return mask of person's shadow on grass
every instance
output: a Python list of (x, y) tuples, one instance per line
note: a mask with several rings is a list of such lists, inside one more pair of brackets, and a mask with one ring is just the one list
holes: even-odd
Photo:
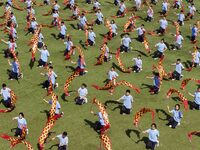
[(50, 115), (49, 112), (49, 110), (42, 110), (44, 111), (40, 111), (40, 113), (45, 113), (47, 118), (48, 119)]
[(52, 146), (47, 149), (52, 149), (54, 147), (58, 148), (59, 146), (59, 144), (53, 144), (55, 145), (50, 145)]
[(89, 125), (91, 129), (92, 127), (93, 129), (96, 133), (100, 134), (101, 133), (96, 130), (96, 124), (99, 122), (96, 121), (95, 123), (89, 120), (85, 119), (84, 118), (85, 124), (85, 125)]
[(133, 129), (129, 129), (125, 130), (126, 135), (130, 138), (131, 138), (131, 134), (132, 132), (136, 134), (137, 138), (140, 139), (140, 131)]
[[(161, 109), (156, 109), (156, 113), (158, 114), (158, 118), (161, 120), (166, 121), (164, 120), (169, 120), (171, 117), (165, 110)], [(163, 113), (161, 114), (165, 115), (165, 118), (161, 118), (159, 114), (159, 113)]]
[[(114, 100), (108, 100), (103, 104), (106, 104), (104, 105), (113, 111), (117, 110), (115, 109), (120, 109), (122, 105), (122, 103)], [(115, 107), (113, 108), (108, 107), (114, 104), (115, 105), (119, 105)]]

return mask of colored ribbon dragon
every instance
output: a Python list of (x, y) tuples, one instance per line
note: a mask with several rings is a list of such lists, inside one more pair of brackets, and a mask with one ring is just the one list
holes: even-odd
[(184, 90), (186, 86), (189, 82), (189, 81), (193, 81), (199, 84), (200, 84), (200, 80), (199, 80), (192, 78), (186, 78), (188, 79), (184, 79), (181, 84), (181, 89)]

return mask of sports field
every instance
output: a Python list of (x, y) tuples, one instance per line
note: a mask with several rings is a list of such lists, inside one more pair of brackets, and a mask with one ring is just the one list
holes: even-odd
[[(108, 103), (107, 108), (111, 125), (108, 135), (111, 140), (113, 150), (141, 150), (145, 149), (145, 144), (143, 140), (148, 136), (141, 133), (139, 138), (136, 133), (140, 132), (149, 128), (152, 122), (150, 113), (145, 114), (140, 121), (138, 129), (133, 124), (133, 118), (135, 113), (144, 107), (160, 110), (156, 113), (155, 120), (161, 135), (159, 136), (160, 146), (156, 149), (163, 150), (195, 150), (200, 148), (199, 143), (200, 140), (198, 136), (193, 136), (192, 143), (190, 143), (187, 137), (187, 133), (191, 131), (198, 131), (200, 122), (199, 117), (199, 112), (196, 110), (190, 110), (186, 112), (181, 104), (181, 108), (184, 116), (180, 125), (176, 129), (172, 129), (165, 125), (167, 123), (166, 116), (163, 112), (167, 113), (167, 105), (173, 108), (176, 103), (181, 103), (177, 99), (166, 99), (166, 94), (170, 86), (181, 91), (189, 101), (193, 101), (192, 97), (188, 95), (188, 91), (192, 93), (196, 90), (197, 86), (194, 82), (190, 82), (187, 86), (185, 90), (181, 90), (181, 81), (163, 81), (160, 93), (157, 95), (150, 95), (149, 90), (146, 86), (142, 86), (142, 84), (152, 85), (154, 81), (145, 78), (152, 75), (152, 65), (157, 64), (158, 60), (153, 60), (145, 50), (144, 45), (136, 40), (137, 31), (129, 33), (132, 40), (131, 46), (133, 49), (128, 53), (124, 53), (120, 55), (123, 62), (126, 68), (133, 66), (132, 58), (137, 57), (138, 54), (142, 54), (143, 64), (143, 71), (139, 73), (123, 73), (116, 69), (119, 74), (118, 80), (124, 80), (128, 81), (141, 89), (141, 94), (138, 94), (131, 90), (131, 94), (134, 98), (133, 109), (130, 115), (119, 115), (119, 109), (114, 109), (119, 104)], [(96, 59), (100, 54), (100, 47), (103, 42), (102, 34), (106, 34), (109, 30), (103, 25), (94, 25), (93, 27), (97, 37), (95, 46), (85, 49), (82, 47), (84, 54), (88, 72), (86, 75), (74, 78), (68, 90), (76, 91), (82, 83), (87, 83), (89, 93), (88, 97), (89, 103), (79, 106), (75, 105), (74, 98), (78, 95), (74, 92), (64, 100), (61, 98), (65, 81), (73, 72), (68, 66), (77, 67), (71, 61), (77, 61), (78, 53), (72, 56), (71, 60), (64, 60), (63, 54), (65, 47), (62, 40), (57, 40), (50, 34), (59, 34), (58, 28), (42, 28), (42, 32), (44, 36), (44, 41), (47, 46), (50, 53), (49, 61), (51, 61), (58, 76), (57, 80), (59, 87), (54, 91), (58, 96), (64, 115), (61, 119), (57, 120), (54, 126), (51, 130), (51, 137), (61, 133), (66, 130), (69, 137), (69, 150), (95, 150), (99, 148), (100, 142), (99, 134), (90, 126), (99, 119), (90, 113), (91, 110), (98, 112), (96, 105), (92, 105), (91, 101), (95, 97), (103, 103), (119, 99), (124, 94), (127, 87), (123, 86), (118, 86), (112, 96), (106, 91), (98, 91), (90, 85), (95, 84), (102, 86), (106, 83), (102, 82), (107, 78), (107, 73), (113, 64), (117, 64), (114, 54), (120, 46), (121, 37), (120, 36), (123, 32), (123, 27), (132, 12), (128, 12), (124, 18), (114, 18), (118, 27), (118, 34), (115, 38), (108, 42), (108, 46), (113, 55), (111, 61), (102, 63), (104, 65), (94, 66)], [(32, 34), (25, 36), (26, 16), (26, 11), (13, 10), (17, 19), (19, 27), (17, 29), (18, 35), (17, 46), (18, 44), (19, 59), (24, 77), (17, 82), (16, 80), (10, 81), (6, 72), (10, 68), (6, 58), (4, 58), (3, 50), (8, 46), (0, 42), (0, 84), (7, 83), (8, 87), (14, 90), (18, 98), (15, 109), (10, 113), (0, 113), (0, 133), (5, 133), (13, 137), (11, 130), (17, 126), (16, 121), (12, 121), (12, 117), (17, 116), (19, 112), (24, 112), (28, 125), (29, 132), (27, 139), (36, 150), (38, 139), (47, 120), (46, 113), (43, 112), (50, 109), (50, 105), (46, 104), (42, 99), (46, 94), (46, 90), (42, 89), (40, 84), (47, 79), (39, 74), (47, 71), (42, 68), (37, 68), (37, 61), (31, 70), (29, 64), (31, 57), (30, 48), (27, 44), (31, 38)], [(200, 18), (200, 14), (196, 12), (195, 18), (185, 22), (184, 26), (180, 28), (184, 38), (183, 49), (175, 51), (169, 50), (165, 51), (164, 66), (166, 72), (174, 71), (174, 66), (170, 65), (175, 62), (177, 58), (181, 58), (182, 62), (192, 61), (192, 57), (189, 51), (194, 51), (193, 45), (188, 38), (191, 34), (190, 26), (197, 22)], [(152, 51), (155, 51), (154, 45), (164, 38), (168, 44), (174, 44), (175, 38), (171, 33), (175, 34), (176, 30), (171, 21), (177, 21), (177, 16), (173, 13), (181, 11), (170, 8), (167, 18), (169, 24), (167, 32), (164, 36), (157, 36), (147, 35)], [(142, 17), (136, 20), (137, 27), (144, 23), (146, 31), (152, 31), (158, 29), (159, 25), (161, 6), (161, 0), (157, 5), (153, 7), (155, 13), (153, 22), (149, 23), (145, 22), (147, 6), (143, 6), (142, 10), (136, 12), (137, 15)], [(73, 28), (79, 21), (64, 21), (67, 28), (67, 33), (71, 35), (74, 45), (81, 46), (79, 40), (85, 41), (85, 32)], [(100, 0), (103, 16), (111, 20), (111, 16), (116, 14), (118, 7), (113, 5), (113, 0)], [(35, 6), (36, 17), (39, 24), (50, 24), (53, 16), (41, 16), (52, 8), (49, 6)], [(199, 66), (191, 71), (183, 71), (184, 78), (194, 78), (199, 79)], [(60, 14), (61, 18), (66, 19), (71, 15), (70, 9), (63, 10), (62, 0), (57, 2), (61, 5)], [(93, 4), (87, 5), (84, 0), (77, 0), (78, 6), (88, 11), (92, 10)], [(9, 149), (9, 142), (0, 138), (0, 150), (5, 150)], [(50, 137), (45, 145), (45, 150), (58, 142), (56, 141), (49, 141)], [(97, 18), (91, 13), (86, 15), (89, 22)], [(17, 150), (25, 150), (26, 148), (23, 144), (19, 144), (14, 148)], [(136, 4), (132, 1), (125, 1), (126, 6), (130, 8)], [(0, 31), (0, 38), (6, 40), (8, 39), (7, 35)], [(195, 8), (200, 9), (200, 1), (195, 1)], [(183, 0), (185, 12), (186, 15), (188, 3)], [(19, 7), (25, 7), (24, 3), (17, 1)], [(3, 15), (3, 5), (0, 8), (0, 15)], [(37, 53), (37, 60), (40, 58), (39, 53)], [(1, 103), (0, 108), (5, 108)], [(37, 0), (37, 4), (43, 1)], [(171, 5), (174, 0), (170, 0)], [(57, 149), (54, 146), (52, 150)], [(0, 22), (4, 22), (1, 18)]]

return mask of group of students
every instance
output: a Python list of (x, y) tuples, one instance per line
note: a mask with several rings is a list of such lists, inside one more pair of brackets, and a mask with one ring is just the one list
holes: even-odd
[[(44, 42), (44, 37), (41, 31), (39, 31), (38, 38), (38, 47), (40, 54), (40, 58), (38, 62), (38, 67), (48, 68), (48, 72), (40, 74), (48, 77), (44, 84), (44, 88), (48, 89), (51, 83), (54, 88), (58, 87), (58, 83), (56, 83), (57, 74), (53, 70), (52, 62), (47, 60), (50, 56), (47, 46)], [(89, 23), (86, 17), (86, 13), (79, 13), (79, 9), (74, 0), (69, 0), (65, 7), (72, 9), (72, 20), (80, 20), (77, 24), (77, 29), (86, 31), (87, 28), (88, 32), (88, 39), (86, 39), (87, 46), (94, 46), (96, 42), (96, 34), (92, 27), (87, 27), (93, 25)], [(74, 47), (71, 36), (67, 36), (67, 29), (64, 22), (59, 20), (59, 11), (60, 7), (57, 0), (52, 5), (52, 12), (51, 12), (53, 19), (51, 25), (58, 26), (59, 33), (56, 39), (62, 39), (66, 47), (64, 55), (68, 55)], [(5, 57), (9, 57), (13, 58), (11, 51), (16, 49), (17, 47), (16, 41), (18, 40), (17, 31), (18, 24), (13, 12), (11, 12), (9, 21), (6, 28), (9, 30), (9, 41), (0, 40), (9, 46), (5, 53)], [(25, 2), (27, 6), (27, 20), (30, 24), (26, 36), (30, 33), (35, 34), (35, 32), (38, 28), (38, 24), (36, 20), (35, 11), (33, 8), (33, 2), (30, 0), (26, 0)], [(162, 17), (159, 21), (160, 25), (157, 31), (157, 35), (165, 35), (168, 26), (168, 22), (166, 18), (169, 11), (169, 3), (167, 0), (163, 0), (162, 7)], [(131, 114), (133, 103), (133, 97), (130, 90), (127, 89), (122, 97), (116, 101), (124, 101), (120, 110), (120, 114)], [(167, 125), (172, 128), (176, 128), (180, 123), (183, 116), (182, 112), (180, 110), (180, 105), (176, 103), (175, 108), (171, 110), (167, 107), (169, 113), (173, 113)], [(150, 128), (142, 133), (149, 133), (149, 141), (147, 146), (153, 150), (157, 146), (159, 145), (158, 136), (159, 138), (159, 132), (155, 123), (153, 123)], [(177, 21), (180, 26), (184, 26), (184, 20), (189, 19), (193, 19), (195, 16), (196, 9), (193, 2), (190, 0), (189, 13), (185, 16), (183, 9), (176, 15), (178, 16)], [(133, 12), (132, 15), (129, 19), (131, 23), (128, 28), (133, 29), (137, 32), (137, 40), (142, 43), (144, 43), (146, 31), (143, 23), (140, 27), (136, 28), (135, 23), (135, 15)], [(88, 93), (87, 86), (84, 82), (77, 91), (78, 95), (75, 99), (75, 104), (81, 105), (88, 102), (87, 97)], [(153, 54), (153, 59), (163, 59), (165, 50), (169, 49), (164, 38), (155, 45), (156, 50)], [(98, 0), (94, 0), (93, 5), (93, 10), (97, 19), (93, 22), (97, 25), (100, 25), (104, 23), (104, 16), (101, 10), (101, 5)], [(18, 117), (14, 117), (13, 120), (17, 120), (18, 124), (16, 129), (15, 136), (21, 136), (23, 128), (26, 128), (28, 133), (27, 123), (22, 111)], [(4, 106), (8, 108), (12, 107), (11, 102), (10, 90), (5, 83), (2, 85), (1, 94), (3, 98), (2, 103), (3, 101)], [(174, 62), (175, 69), (171, 77), (172, 80), (180, 80), (182, 77), (182, 71), (184, 67), (181, 62), (181, 59), (177, 59), (175, 63)], [(12, 63), (8, 61), (12, 67), (11, 72), (9, 75), (9, 79), (19, 79), (21, 74), (18, 62), (14, 58)], [(132, 40), (126, 33), (121, 40), (120, 51), (122, 53), (131, 51), (131, 46)], [(60, 141), (59, 146), (59, 150), (67, 150), (68, 140), (67, 132), (65, 130), (63, 133), (51, 139), (53, 140), (57, 137)], [(114, 4), (120, 8), (115, 15), (122, 18), (127, 13), (127, 9), (124, 0), (114, 0)], [(141, 55), (139, 55), (131, 60), (135, 62), (131, 69), (136, 73), (140, 73), (143, 69), (143, 61)], [(160, 90), (161, 80), (158, 73), (155, 73), (154, 76), (149, 78), (153, 79), (153, 84), (151, 94), (158, 94)], [(182, 47), (184, 39), (180, 30), (175, 35), (176, 39), (172, 46), (171, 50), (180, 50)], [(76, 70), (79, 70), (80, 75), (84, 75), (86, 64), (83, 57), (80, 54), (76, 63), (77, 65)], [(200, 87), (194, 94), (187, 93), (195, 98), (192, 107), (194, 109), (200, 109)], [(108, 82), (112, 81), (115, 86), (116, 80), (119, 75), (113, 66), (108, 73)], [(191, 28), (191, 39), (192, 43), (196, 43), (199, 30), (197, 24), (194, 24)], [(106, 35), (113, 37), (117, 36), (117, 32), (118, 28), (114, 20), (111, 20), (110, 25), (111, 29)], [(96, 126), (97, 131), (105, 127), (105, 121), (101, 112), (93, 113), (98, 116), (99, 120)], [(154, 22), (154, 14), (153, 5), (149, 5), (147, 12), (146, 22)], [(61, 105), (57, 100), (55, 114), (58, 118), (64, 115), (63, 111), (60, 114)], [(104, 55), (104, 61), (107, 62), (110, 58), (109, 53), (109, 49), (105, 41), (106, 50)], [(183, 7), (181, 0), (176, 0), (173, 6), (177, 9)], [(142, 9), (142, 4), (141, 0), (135, 0), (136, 7), (137, 11)], [(12, 9), (12, 0), (8, 0), (6, 3), (5, 10)], [(199, 65), (200, 52), (195, 55), (195, 68)], [(44, 4), (50, 5), (50, 0), (44, 0)], [(51, 105), (53, 100), (46, 101), (48, 100), (42, 99), (47, 103)], [(156, 5), (158, 1), (156, 0), (151, 0), (152, 4)], [(86, 0), (86, 3), (91, 4), (91, 0)], [(113, 92), (111, 89), (111, 96)]]

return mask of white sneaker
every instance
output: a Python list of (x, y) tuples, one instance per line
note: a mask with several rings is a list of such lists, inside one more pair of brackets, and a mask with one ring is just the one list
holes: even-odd
[(56, 87), (58, 87), (58, 83), (56, 83)]
[(169, 125), (170, 128), (172, 128), (172, 125)]

